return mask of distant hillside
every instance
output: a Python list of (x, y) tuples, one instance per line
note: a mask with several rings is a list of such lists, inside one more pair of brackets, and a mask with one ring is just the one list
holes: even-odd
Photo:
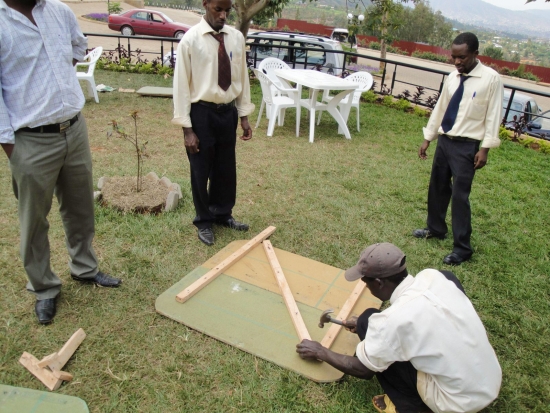
[(518, 33), (533, 37), (541, 37), (550, 39), (550, 10), (513, 11), (502, 8), (486, 3), (481, 0), (462, 0), (458, 1), (440, 0), (430, 0), (430, 5), (432, 9), (441, 11), (446, 18), (452, 19), (468, 25), (477, 26), (509, 33)]
[[(550, 10), (513, 11), (495, 6), (480, 0), (462, 0), (458, 1), (446, 0), (429, 0), (429, 4), (432, 9), (441, 11), (444, 16), (451, 21), (457, 21), (469, 27), (478, 27), (502, 32), (508, 34), (511, 38), (515, 34), (520, 34), (529, 37), (538, 37), (550, 39)], [(346, 0), (318, 0), (318, 4), (324, 4), (337, 7), (339, 9), (345, 9)], [(363, 0), (363, 4), (368, 7), (371, 3), (370, 0)], [(413, 3), (405, 3), (410, 6)], [(516, 0), (519, 2), (526, 0)]]

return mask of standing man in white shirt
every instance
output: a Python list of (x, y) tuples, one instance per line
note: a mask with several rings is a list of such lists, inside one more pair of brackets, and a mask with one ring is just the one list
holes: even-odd
[(420, 238), (434, 238), (444, 239), (447, 233), (446, 216), (449, 203), (451, 203), (452, 227), (454, 242), (452, 252), (443, 258), (443, 263), (451, 265), (458, 265), (471, 258), (473, 251), (470, 242), (472, 230), (469, 197), (475, 171), (486, 166), (489, 149), (500, 146), (499, 133), (503, 96), (503, 85), (500, 75), (492, 69), (481, 64), (477, 59), (479, 43), (477, 38), (473, 33), (465, 32), (457, 36), (453, 42), (451, 50), (451, 57), (457, 69), (450, 73), (444, 84), (441, 95), (424, 130), (424, 140), (418, 152), (419, 157), (423, 160), (427, 159), (427, 150), (431, 142), (437, 139), (438, 143), (434, 157), (428, 193), (428, 212), (426, 228), (413, 230), (413, 236)]
[(502, 377), (501, 369), (482, 323), (456, 276), (452, 272), (425, 269), (414, 277), (408, 274), (406, 267), (406, 257), (400, 249), (388, 242), (369, 246), (363, 251), (357, 264), (344, 273), (347, 281), (363, 280), (374, 296), (383, 301), (389, 300), (391, 304), (385, 311), (369, 308), (357, 318), (346, 320), (345, 325), (362, 340), (357, 347), (355, 356), (342, 355), (325, 348), (318, 342), (306, 340), (296, 346), (301, 358), (324, 361), (342, 372), (364, 379), (370, 379), (375, 375), (386, 394), (373, 397), (373, 404), (378, 411), (396, 411), (402, 413), (478, 412), (487, 406), (498, 396)]
[(80, 112), (85, 100), (73, 67), (85, 55), (87, 40), (80, 31), (75, 17), (69, 7), (57, 0), (0, 0), (0, 143), (10, 161), (13, 189), (17, 199), (21, 233), (21, 258), (28, 277), (27, 289), (36, 295), (35, 311), (40, 324), (49, 324), (56, 314), (56, 299), (61, 289), (61, 279), (50, 269), (49, 224), (47, 219), (54, 193), (57, 197), (66, 237), (66, 243), (70, 258), (69, 265), (72, 278), (78, 281), (94, 283), (101, 286), (118, 287), (122, 281), (98, 271), (98, 264), (92, 245), (94, 234), (94, 208), (91, 157), (85, 120)]
[(190, 164), (192, 194), (196, 215), (193, 223), (198, 229), (198, 239), (207, 245), (214, 245), (213, 223), (241, 231), (248, 231), (248, 225), (234, 220), (232, 213), (236, 200), (236, 160), (235, 156), (236, 132), (239, 117), (244, 134), (240, 139), (247, 140), (252, 139), (252, 131), (247, 118), (255, 109), (250, 99), (250, 88), (246, 61), (245, 40), (241, 32), (225, 24), (232, 7), (232, 0), (202, 0), (206, 13), (199, 23), (191, 28), (184, 36), (178, 45), (174, 78), (174, 116), (172, 123), (182, 126), (186, 151)]

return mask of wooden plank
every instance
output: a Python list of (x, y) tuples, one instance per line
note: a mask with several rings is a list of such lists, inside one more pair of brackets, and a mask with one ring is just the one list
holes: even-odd
[(58, 357), (58, 353), (56, 352), (47, 356), (40, 360), (37, 364), (38, 367), (42, 368), (46, 367)]
[[(366, 285), (363, 281), (359, 281), (349, 297), (344, 304), (336, 318), (342, 321), (346, 319), (349, 315), (353, 309), (357, 301), (366, 287)], [(331, 323), (331, 326), (322, 340), (321, 343), (325, 348), (330, 348), (343, 326), (337, 324)]]
[(36, 377), (51, 391), (57, 390), (61, 385), (63, 380), (56, 377), (54, 375), (51, 371), (45, 368), (41, 368), (36, 365), (40, 361), (31, 354), (24, 351), (19, 361), (20, 363)]
[(311, 337), (306, 327), (291, 290), (285, 277), (270, 240), (264, 240), (263, 245), (267, 257), (272, 269), (281, 291), (284, 300), (290, 315), (291, 319), (299, 338), (300, 342), (305, 339), (311, 340)]
[(64, 371), (58, 370), (53, 370), (52, 372), (55, 377), (61, 380), (66, 381), (72, 381), (73, 379), (73, 375), (70, 373)]
[(176, 295), (176, 300), (181, 303), (185, 302), (217, 277), (226, 269), (243, 257), (250, 250), (259, 244), (271, 235), (277, 228), (273, 226), (270, 226), (253, 238), (223, 261), (213, 268), (192, 284)]
[(173, 88), (171, 87), (159, 87), (149, 86), (145, 86), (138, 89), (136, 93), (142, 96), (165, 97), (173, 97)]
[(81, 327), (80, 329), (76, 331), (60, 350), (57, 353), (57, 357), (51, 361), (48, 365), (52, 370), (61, 370), (72, 356), (82, 342), (85, 338), (86, 334)]

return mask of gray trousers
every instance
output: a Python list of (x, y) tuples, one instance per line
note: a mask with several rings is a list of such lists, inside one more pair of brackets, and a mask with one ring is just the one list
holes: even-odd
[(10, 160), (13, 190), (18, 202), (18, 208), (21, 236), (20, 254), (28, 277), (27, 290), (35, 294), (38, 300), (53, 298), (59, 294), (61, 287), (61, 280), (52, 270), (50, 264), (50, 247), (48, 237), (49, 223), (47, 217), (51, 208), (54, 192), (57, 198), (66, 238), (66, 245), (70, 256), (69, 267), (72, 274), (85, 278), (92, 278), (98, 273), (97, 260), (92, 245), (94, 234), (94, 208), (91, 155), (89, 146), (86, 122), (80, 113), (77, 123), (60, 133), (36, 133), (18, 130), (15, 135), (15, 144)]

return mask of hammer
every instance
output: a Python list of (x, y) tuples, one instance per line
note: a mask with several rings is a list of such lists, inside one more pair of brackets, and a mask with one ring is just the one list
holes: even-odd
[(318, 325), (321, 328), (323, 328), (325, 323), (331, 322), (340, 325), (344, 326), (343, 322), (334, 318), (331, 318), (330, 314), (335, 310), (332, 309), (326, 309), (328, 310), (324, 310), (322, 314), (321, 313), (320, 321)]

